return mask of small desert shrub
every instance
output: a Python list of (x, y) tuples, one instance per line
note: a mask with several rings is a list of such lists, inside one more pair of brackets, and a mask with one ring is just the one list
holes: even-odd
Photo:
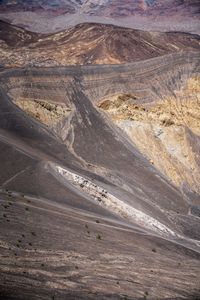
[(95, 237), (99, 240), (103, 239), (102, 238), (100, 234), (99, 234)]

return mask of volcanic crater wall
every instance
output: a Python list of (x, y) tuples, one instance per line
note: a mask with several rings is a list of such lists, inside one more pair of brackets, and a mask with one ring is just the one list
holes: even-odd
[[(28, 69), (22, 72), (18, 70), (12, 71), (8, 71), (4, 76), (4, 87), (12, 99), (23, 109), (23, 102), (28, 107), (29, 102), (32, 109), (37, 111), (31, 115), (36, 116), (38, 112), (32, 103), (50, 102), (57, 106), (61, 109), (60, 115), (53, 119), (39, 116), (38, 119), (44, 120), (52, 123), (47, 125), (53, 128), (57, 135), (68, 144), (68, 138), (72, 133), (70, 130), (70, 123), (73, 118), (79, 118), (86, 121), (89, 125), (93, 123), (91, 108), (86, 108), (87, 114), (83, 115), (82, 109), (79, 105), (86, 106), (84, 93), (95, 107), (99, 105), (114, 95), (125, 94), (132, 93), (135, 100), (133, 101), (137, 111), (140, 107), (144, 110), (152, 106), (163, 106), (163, 111), (160, 117), (169, 119), (167, 115), (168, 111), (169, 99), (174, 102), (174, 107), (178, 109), (178, 116), (182, 117), (183, 102), (188, 100), (180, 101), (184, 98), (189, 97), (188, 91), (184, 96), (184, 91), (181, 99), (179, 90), (191, 79), (199, 74), (199, 56), (197, 52), (188, 52), (190, 53), (173, 54), (149, 60), (143, 62), (125, 65), (79, 67), (55, 68), (50, 68), (41, 70), (37, 69)], [(127, 104), (121, 111), (121, 117), (115, 117), (116, 124), (123, 129), (152, 164), (157, 160), (161, 153), (165, 153), (167, 157), (162, 157), (161, 163), (156, 165), (160, 171), (170, 178), (173, 182), (184, 189), (191, 189), (198, 193), (199, 189), (199, 180), (198, 176), (199, 164), (199, 155), (192, 148), (190, 141), (195, 140), (194, 144), (199, 143), (199, 138), (198, 134), (195, 130), (191, 131), (192, 127), (186, 123), (182, 122), (182, 128), (178, 123), (175, 129), (170, 127), (163, 123), (164, 128), (155, 127), (153, 132), (149, 134), (151, 130), (151, 122), (143, 124), (136, 123), (145, 117), (138, 118), (131, 112)], [(158, 130), (164, 130), (163, 141), (159, 142), (157, 135)], [(148, 154), (148, 146), (149, 142), (155, 150), (153, 154)], [(177, 148), (177, 152), (174, 157), (168, 148)], [(178, 156), (188, 157), (185, 161), (177, 162)], [(82, 96), (81, 103), (76, 102), (75, 99)], [(171, 139), (171, 145), (165, 144), (165, 141)], [(58, 120), (60, 123), (53, 124), (53, 120)], [(108, 126), (112, 126), (109, 119), (107, 119)], [(192, 101), (187, 101), (192, 107)], [(63, 105), (67, 106), (63, 111)], [(41, 115), (45, 115), (44, 109)], [(169, 163), (172, 157), (173, 163)], [(180, 152), (177, 147), (181, 148)]]

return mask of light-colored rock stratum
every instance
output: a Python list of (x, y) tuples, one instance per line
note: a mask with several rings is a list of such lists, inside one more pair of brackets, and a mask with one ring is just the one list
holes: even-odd
[(71, 110), (65, 104), (57, 103), (53, 103), (45, 100), (37, 99), (39, 100), (33, 99), (35, 100), (25, 99), (20, 97), (14, 101), (15, 104), (29, 115), (37, 119), (42, 123), (48, 126), (53, 128), (66, 117), (68, 116)]
[(178, 186), (182, 186), (186, 185), (196, 192), (200, 192), (200, 167), (198, 163), (199, 154), (191, 138), (191, 133), (199, 137), (200, 135), (200, 77), (191, 77), (186, 82), (183, 87), (179, 90), (174, 91), (174, 95), (170, 97), (164, 97), (160, 101), (141, 103), (141, 99), (133, 94), (122, 94), (103, 99), (98, 103), (98, 107), (106, 112), (119, 127), (126, 132), (133, 142), (138, 148), (150, 161), (150, 162)]

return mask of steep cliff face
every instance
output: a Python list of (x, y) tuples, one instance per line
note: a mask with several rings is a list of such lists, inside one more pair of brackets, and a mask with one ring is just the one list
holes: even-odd
[(200, 192), (200, 161), (199, 152), (193, 144), (195, 136), (197, 145), (199, 143), (200, 135), (200, 77), (191, 77), (186, 82), (181, 90), (174, 91), (174, 95), (170, 97), (163, 97), (159, 100), (148, 103), (141, 104), (142, 99), (138, 98), (134, 94), (118, 95), (101, 100), (98, 106), (110, 115), (113, 121), (128, 134), (131, 139), (138, 148), (150, 161), (150, 162), (178, 186), (184, 186), (196, 192)]

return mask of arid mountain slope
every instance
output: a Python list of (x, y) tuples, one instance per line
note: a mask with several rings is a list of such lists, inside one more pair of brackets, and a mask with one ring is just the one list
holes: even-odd
[(5, 20), (33, 31), (47, 33), (57, 32), (84, 22), (89, 22), (110, 24), (124, 26), (131, 28), (136, 28), (144, 30), (159, 31), (178, 31), (196, 33), (200, 34), (199, 27), (199, 0), (188, 1), (170, 0), (166, 1), (162, 0), (101, 0), (75, 0), (49, 1), (45, 0), (29, 1), (23, 1), (19, 0), (13, 1), (3, 0), (0, 4), (0, 19)]
[(40, 37), (40, 35), (36, 33), (29, 32), (25, 30), (18, 27), (13, 26), (8, 23), (1, 21), (0, 22), (0, 40), (5, 42), (8, 46), (16, 48), (29, 45), (32, 43), (37, 42)]
[(159, 16), (177, 17), (186, 16), (184, 17), (190, 16), (197, 17), (199, 13), (199, 5), (198, 1), (181, 1), (177, 0), (173, 1), (173, 0), (168, 1), (162, 0), (124, 0), (123, 2), (120, 0), (111, 0), (107, 1), (107, 0), (102, 1), (94, 0), (85, 1), (84, 9), (87, 13), (92, 14), (110, 17), (124, 17), (137, 15), (154, 16), (159, 18)]
[(7, 67), (12, 66), (55, 66), (73, 64), (117, 64), (138, 61), (180, 51), (193, 50), (200, 50), (200, 41), (198, 36), (180, 33), (162, 33), (148, 32), (118, 27), (110, 25), (88, 24), (79, 25), (71, 29), (52, 35), (37, 35), (10, 25), (6, 27), (5, 23), (0, 23), (0, 38), (2, 41), (0, 45), (0, 64)]
[[(195, 162), (196, 182), (200, 165), (198, 115), (198, 102), (191, 96), (191, 92), (199, 93), (198, 78), (200, 73), (199, 51), (174, 53), (144, 61), (122, 65), (78, 66), (43, 68), (13, 68), (0, 70), (0, 158), (1, 162), (0, 183), (1, 225), (0, 292), (1, 298), (10, 300), (25, 299), (35, 300), (44, 299), (119, 300), (123, 299), (140, 300), (148, 295), (148, 299), (191, 299), (199, 295), (200, 258), (199, 191), (192, 180), (182, 187), (188, 173), (184, 172), (178, 184), (169, 180), (170, 175), (159, 171), (154, 164), (141, 153), (142, 148), (125, 135), (102, 110), (114, 110), (118, 121), (127, 121), (127, 116), (133, 119), (137, 117), (144, 129), (144, 133), (137, 131), (139, 143), (146, 139), (152, 149), (155, 144), (146, 130), (144, 123), (148, 120), (147, 125), (151, 128), (162, 127), (163, 133), (156, 138), (161, 139), (163, 134), (170, 134), (170, 128), (175, 132), (177, 127), (182, 132), (187, 131), (193, 148), (190, 152), (183, 150), (193, 158), (183, 160), (193, 167)], [(157, 148), (153, 155), (157, 155), (156, 160), (162, 153)], [(162, 157), (165, 168), (168, 161)], [(181, 138), (190, 145), (183, 134)], [(120, 112), (125, 119), (119, 119)]]
[(46, 11), (50, 14), (51, 12), (55, 14), (60, 14), (64, 13), (73, 14), (79, 10), (85, 1), (86, 0), (64, 0), (60, 1), (54, 0), (49, 1), (47, 0), (39, 0), (35, 1), (27, 0), (26, 1), (20, 0), (13, 0), (15, 1), (9, 0), (11, 1), (5, 0), (1, 0), (1, 3), (0, 10), (5, 12), (8, 11), (34, 11), (39, 12)]
[[(174, 1), (170, 0), (166, 1), (162, 0), (123, 0), (123, 4), (121, 0), (71, 0), (53, 1), (43, 0), (31, 1), (29, 0), (25, 2), (20, 0), (11, 1), (6, 0), (2, 0), (0, 9), (3, 11), (47, 11), (51, 11), (55, 13), (62, 13), (62, 10), (72, 14), (78, 11), (81, 12), (85, 12), (91, 15), (116, 16), (128, 16), (136, 14), (154, 14), (159, 16), (159, 14), (172, 15), (179, 15), (192, 16), (199, 13), (199, 5), (198, 1), (194, 0), (188, 0), (184, 1), (176, 0)], [(178, 7), (179, 11), (176, 11)]]
[[(195, 81), (191, 83), (190, 79), (199, 77), (199, 53), (194, 52), (172, 54), (141, 62), (124, 65), (82, 66), (70, 66), (66, 67), (10, 69), (0, 71), (0, 107), (1, 111), (0, 126), (0, 155), (1, 163), (0, 182), (1, 188), (0, 199), (2, 212), (0, 216), (1, 228), (0, 294), (3, 299), (73, 299), (140, 300), (148, 295), (148, 299), (191, 299), (199, 295), (200, 255), (199, 242), (200, 238), (198, 193), (191, 192), (190, 187), (184, 190), (174, 184), (151, 164), (130, 140), (98, 106), (101, 99), (110, 99), (110, 96), (130, 93), (133, 100), (136, 98), (140, 104), (152, 106), (152, 118), (157, 111), (162, 112), (163, 99), (167, 99), (182, 87), (196, 89)], [(194, 153), (199, 154), (199, 137), (194, 125), (194, 133), (189, 136), (193, 139)], [(52, 117), (53, 127), (42, 118), (46, 113)], [(61, 117), (54, 124), (54, 118), (58, 111)], [(196, 164), (200, 164), (199, 156), (195, 156)]]

